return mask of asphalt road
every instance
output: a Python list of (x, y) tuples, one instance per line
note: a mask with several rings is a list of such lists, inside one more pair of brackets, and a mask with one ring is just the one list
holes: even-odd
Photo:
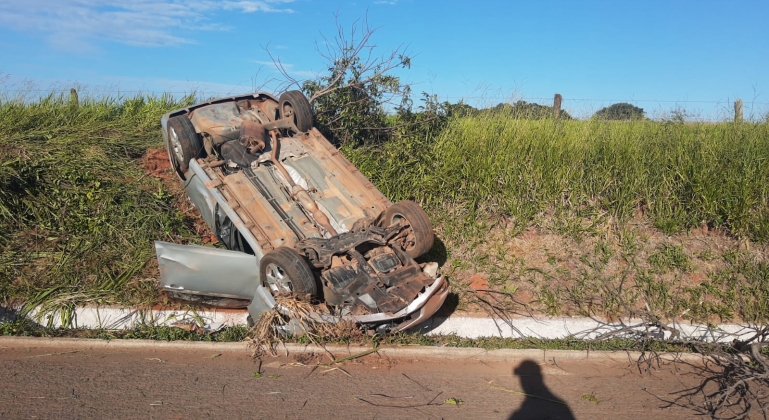
[(195, 419), (202, 418), (251, 419), (315, 418), (354, 419), (444, 418), (449, 419), (507, 419), (694, 418), (695, 412), (681, 407), (662, 408), (674, 392), (699, 384), (701, 378), (690, 364), (665, 364), (647, 373), (639, 373), (638, 367), (628, 359), (606, 360), (535, 360), (525, 354), (504, 360), (462, 359), (435, 359), (427, 357), (391, 357), (375, 353), (332, 366), (317, 364), (330, 361), (327, 355), (298, 354), (255, 361), (245, 347), (221, 349), (99, 348), (86, 345), (39, 346), (0, 339), (0, 369), (2, 381), (0, 396), (0, 419)]

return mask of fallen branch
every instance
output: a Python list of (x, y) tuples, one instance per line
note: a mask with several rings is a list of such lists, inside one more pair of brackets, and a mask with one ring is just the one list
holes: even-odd
[(562, 401), (547, 398), (527, 393), (520, 391), (509, 389), (499, 386), (491, 384), (493, 383), (489, 381), (489, 386), (493, 389), (499, 390), (510, 393), (517, 394), (528, 397), (535, 398), (547, 401), (564, 405), (568, 405)]
[(347, 361), (356, 359), (376, 352), (380, 349), (375, 347), (375, 348), (356, 354), (349, 356), (333, 360), (333, 361), (327, 364), (321, 363), (321, 365), (331, 365), (341, 363)]
[(359, 396), (356, 396), (356, 399), (377, 407), (405, 408), (412, 408), (428, 406), (434, 405), (437, 406), (443, 405), (439, 403), (433, 405), (433, 403), (439, 396), (443, 394), (443, 391), (438, 392), (431, 400), (426, 403), (411, 405), (401, 405), (381, 404), (375, 403), (367, 400)]

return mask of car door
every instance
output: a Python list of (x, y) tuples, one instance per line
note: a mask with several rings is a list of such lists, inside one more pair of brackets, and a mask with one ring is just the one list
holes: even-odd
[(241, 299), (252, 299), (259, 284), (259, 272), (258, 261), (254, 255), (206, 246), (192, 245), (183, 245), (159, 241), (155, 241), (156, 252), (161, 276), (160, 284), (166, 290), (181, 293)]

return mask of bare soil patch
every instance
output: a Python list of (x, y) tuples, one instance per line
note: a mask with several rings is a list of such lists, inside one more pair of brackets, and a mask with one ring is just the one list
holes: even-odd
[(141, 165), (147, 175), (157, 178), (162, 180), (163, 185), (175, 198), (174, 202), (176, 207), (181, 211), (185, 218), (185, 223), (189, 226), (200, 236), (203, 243), (215, 243), (218, 241), (215, 234), (208, 227), (198, 211), (187, 197), (182, 183), (172, 170), (167, 152), (164, 148), (149, 148), (142, 158)]
[[(752, 279), (749, 267), (760, 267), (767, 262), (767, 246), (732, 237), (722, 231), (710, 229), (706, 226), (669, 237), (654, 227), (640, 215), (631, 222), (619, 226), (608, 218), (578, 221), (581, 228), (575, 231), (566, 230), (555, 219), (544, 217), (537, 223), (518, 233), (513, 227), (498, 225), (488, 228), (488, 233), (477, 238), (444, 239), (450, 256), (443, 268), (459, 292), (459, 310), (470, 312), (488, 312), (488, 308), (478, 299), (486, 288), (509, 293), (513, 300), (507, 300), (508, 309), (524, 306), (535, 313), (557, 315), (599, 316), (611, 319), (628, 315), (629, 310), (649, 311), (667, 319), (689, 319), (701, 322), (742, 322), (755, 315), (769, 316), (769, 311), (742, 311), (734, 300), (749, 299), (751, 287), (762, 289), (759, 275)], [(441, 236), (442, 225), (436, 229)]]

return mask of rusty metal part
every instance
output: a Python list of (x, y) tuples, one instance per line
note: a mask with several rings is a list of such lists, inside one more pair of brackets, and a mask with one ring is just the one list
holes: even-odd
[(252, 121), (244, 118), (240, 128), (240, 136), (239, 140), (242, 145), (246, 147), (248, 152), (252, 154), (258, 153), (265, 149), (266, 145), (266, 131), (263, 124), (257, 121)]
[(214, 169), (203, 159), (198, 159), (198, 163), (211, 180), (206, 182), (207, 188), (215, 188), (229, 204), (235, 213), (242, 222), (242, 227), (250, 231), (258, 243), (265, 251), (269, 251), (282, 244), (293, 245), (295, 239), (282, 236), (283, 229), (273, 229), (273, 225), (277, 226), (280, 222), (271, 217), (272, 213), (268, 211), (269, 205), (264, 198), (259, 195), (257, 190), (247, 179), (243, 173), (235, 173), (222, 179)]
[(238, 140), (240, 132), (240, 127), (243, 121), (243, 117), (236, 103), (232, 102), (225, 102), (210, 105), (205, 107), (194, 110), (190, 115), (190, 119), (198, 133), (200, 133), (205, 136), (208, 135), (213, 145), (217, 146), (231, 140)]
[(330, 238), (309, 238), (299, 241), (295, 246), (298, 250), (307, 256), (311, 264), (318, 268), (331, 267), (333, 256), (347, 253), (364, 243), (371, 243), (382, 246), (387, 245), (389, 239), (398, 232), (397, 228), (385, 228), (374, 226), (368, 226), (342, 233)]
[(345, 156), (323, 137), (323, 135), (314, 127), (307, 133), (299, 138), (304, 149), (319, 162), (321, 168), (324, 172), (329, 174), (329, 195), (343, 191), (348, 194), (340, 194), (340, 199), (350, 206), (358, 218), (372, 218), (377, 216), (392, 204)]
[(245, 172), (252, 184), (258, 189), (262, 196), (266, 198), (269, 203), (274, 210), (281, 218), (284, 222), (296, 235), (300, 239), (306, 238), (305, 234), (297, 223), (278, 203), (265, 184), (256, 176), (252, 170), (248, 169)]
[(261, 154), (254, 154), (250, 153), (245, 145), (238, 141), (229, 141), (229, 142), (222, 144), (219, 150), (220, 158), (228, 162), (228, 166), (231, 163), (230, 167), (249, 168), (252, 164), (260, 159)]
[(291, 130), (295, 132), (299, 132), (299, 131), (294, 122), (293, 117), (293, 113), (292, 115), (284, 118), (278, 119), (272, 122), (265, 124), (264, 126), (266, 130), (271, 131), (281, 129), (286, 129)]
[[(432, 283), (432, 279), (423, 272), (413, 259), (401, 250), (387, 246), (388, 239), (398, 233), (398, 227), (383, 228), (374, 226), (366, 226), (357, 231), (350, 231), (329, 239), (317, 238), (308, 238), (297, 243), (296, 248), (305, 253), (316, 268), (328, 268), (321, 272), (324, 288), (332, 299), (328, 303), (339, 305), (347, 303), (355, 313), (376, 312), (394, 313), (406, 307), (426, 287)], [(336, 256), (346, 253), (348, 263), (329, 268)], [(367, 252), (365, 258), (356, 248), (374, 247)]]
[(346, 301), (353, 307), (362, 305), (372, 312), (395, 313), (404, 308), (416, 298), (419, 292), (431, 283), (432, 279), (423, 274), (416, 264), (411, 264), (395, 270), (387, 274), (381, 274), (375, 278), (364, 270), (355, 271), (355, 267), (347, 266), (329, 270), (323, 272), (322, 277), (336, 294), (349, 297)]

